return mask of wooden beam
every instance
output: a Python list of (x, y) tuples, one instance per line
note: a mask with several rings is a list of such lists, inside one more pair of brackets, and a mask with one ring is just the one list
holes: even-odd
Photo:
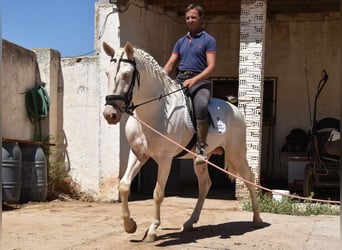
[(2, 141), (5, 142), (9, 142), (23, 144), (31, 145), (46, 146), (56, 146), (56, 144), (51, 143), (47, 143), (38, 141), (22, 140), (16, 139), (2, 138)]

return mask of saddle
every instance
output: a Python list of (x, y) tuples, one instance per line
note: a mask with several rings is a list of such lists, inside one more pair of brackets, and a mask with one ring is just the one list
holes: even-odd
[[(208, 114), (209, 118), (208, 121), (209, 123), (208, 134), (214, 133), (218, 134), (222, 134), (226, 132), (227, 128), (227, 124), (226, 113), (227, 109), (222, 107), (228, 103), (223, 100), (215, 98), (210, 98), (208, 109)], [(185, 122), (187, 127), (193, 134), (192, 138), (186, 146), (187, 149), (189, 150), (195, 146), (197, 140), (196, 137), (196, 123), (194, 113), (194, 108), (192, 102), (191, 97), (185, 95), (186, 104), (185, 113)], [(181, 152), (174, 157), (174, 159), (184, 156), (187, 152), (186, 150), (182, 150)]]
[[(211, 98), (208, 105), (208, 118), (209, 116), (208, 123), (209, 121), (208, 133), (224, 133), (226, 128), (224, 116), (220, 111), (220, 107), (225, 101), (215, 98)], [(196, 121), (194, 111), (194, 106), (192, 101), (192, 97), (188, 94), (186, 89), (183, 89), (183, 94), (185, 101), (186, 105), (185, 114), (185, 122), (188, 128), (192, 133), (196, 134), (197, 129), (196, 126)], [(199, 73), (188, 71), (179, 71), (176, 81), (179, 83), (193, 77)]]
[[(223, 100), (215, 98), (210, 98), (209, 104), (208, 107), (208, 115), (209, 119), (208, 120), (209, 124), (208, 133), (216, 133), (220, 134), (225, 132), (227, 128), (224, 109), (222, 109), (222, 105), (226, 105), (226, 102)], [(197, 129), (196, 128), (196, 122), (194, 113), (194, 109), (191, 97), (185, 95), (186, 102), (185, 117), (185, 122), (188, 128), (191, 132), (195, 134)]]

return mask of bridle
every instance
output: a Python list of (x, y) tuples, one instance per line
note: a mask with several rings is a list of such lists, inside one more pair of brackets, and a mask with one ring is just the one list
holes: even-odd
[[(171, 92), (152, 99), (136, 105), (132, 102), (133, 92), (135, 86), (135, 82), (139, 83), (138, 84), (138, 87), (140, 87), (140, 74), (136, 66), (136, 62), (133, 58), (133, 60), (122, 58), (123, 54), (118, 61), (115, 57), (110, 59), (111, 62), (117, 63), (118, 62), (118, 66), (114, 81), (116, 81), (116, 77), (120, 69), (120, 63), (123, 62), (129, 63), (133, 65), (134, 66), (134, 70), (132, 76), (131, 82), (128, 90), (126, 94), (122, 95), (107, 95), (105, 98), (106, 102), (105, 105), (110, 105), (114, 107), (116, 109), (126, 113), (130, 115), (133, 115), (133, 111), (138, 107), (154, 101), (159, 100), (165, 97), (175, 93), (179, 91), (183, 91), (187, 88), (183, 86), (176, 90)], [(118, 106), (115, 101), (116, 101), (119, 100), (124, 101), (125, 105), (123, 109)]]
[[(106, 102), (105, 105), (110, 105), (119, 110), (122, 112), (126, 112), (127, 114), (132, 115), (135, 108), (135, 107), (132, 102), (133, 92), (135, 86), (135, 82), (139, 83), (138, 84), (138, 88), (140, 85), (140, 74), (138, 70), (137, 71), (136, 63), (134, 59), (133, 60), (122, 58), (123, 54), (118, 61), (116, 58), (111, 58), (111, 62), (118, 63), (117, 71), (114, 80), (115, 82), (118, 73), (120, 69), (120, 63), (123, 62), (129, 63), (134, 66), (134, 68), (131, 81), (127, 93), (123, 95), (107, 95), (105, 98)], [(123, 110), (119, 108), (117, 104), (115, 102), (116, 100), (120, 100), (124, 101), (125, 105), (124, 109)]]

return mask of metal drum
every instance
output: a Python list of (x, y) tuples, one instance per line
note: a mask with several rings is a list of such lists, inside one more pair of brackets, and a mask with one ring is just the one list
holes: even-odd
[(22, 155), (20, 147), (17, 143), (13, 143), (3, 142), (2, 145), (2, 201), (9, 203), (16, 203), (20, 200), (22, 181), (21, 183), (22, 171)]
[(22, 170), (23, 168), (22, 177), (22, 183), (21, 198), (20, 200), (24, 202), (29, 201), (37, 201), (41, 202), (46, 200), (48, 188), (47, 173), (47, 162), (46, 157), (44, 152), (41, 147), (35, 146), (22, 146)]

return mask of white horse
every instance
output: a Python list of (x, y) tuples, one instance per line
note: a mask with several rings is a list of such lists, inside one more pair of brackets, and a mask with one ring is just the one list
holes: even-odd
[[(131, 149), (129, 155), (128, 165), (125, 173), (120, 182), (119, 189), (122, 206), (122, 215), (125, 231), (129, 233), (134, 233), (137, 227), (136, 223), (131, 217), (128, 205), (128, 198), (132, 181), (149, 158), (153, 158), (158, 165), (157, 182), (153, 193), (154, 205), (153, 221), (146, 232), (144, 241), (155, 241), (156, 235), (156, 230), (161, 223), (160, 214), (160, 207), (163, 200), (165, 187), (173, 158), (182, 151), (178, 146), (163, 138), (147, 127), (142, 125), (137, 119), (139, 119), (177, 143), (186, 146), (194, 136), (194, 132), (186, 118), (187, 108), (185, 99), (179, 85), (171, 79), (155, 60), (152, 56), (140, 49), (133, 48), (129, 42), (116, 53), (108, 44), (103, 43), (104, 50), (111, 60), (107, 73), (108, 79), (108, 93), (103, 114), (109, 124), (116, 124), (120, 121), (122, 113), (126, 111), (131, 115), (127, 120), (126, 129), (126, 135)], [(259, 227), (262, 223), (260, 216), (255, 187), (249, 183), (254, 181), (254, 176), (249, 167), (246, 157), (246, 126), (242, 115), (235, 106), (217, 98), (215, 108), (220, 111), (219, 117), (226, 119), (217, 124), (216, 131), (208, 133), (207, 144), (208, 156), (219, 151), (225, 150), (225, 166), (231, 173), (238, 174), (248, 182), (245, 183), (249, 190), (251, 196), (253, 212), (253, 222)], [(208, 173), (207, 164), (193, 167), (198, 180), (199, 197), (191, 216), (183, 225), (182, 230), (188, 231), (193, 229), (193, 224), (198, 221), (203, 204), (211, 185), (211, 181)], [(181, 158), (194, 158), (193, 154), (187, 153)], [(194, 146), (191, 151), (195, 152)]]

